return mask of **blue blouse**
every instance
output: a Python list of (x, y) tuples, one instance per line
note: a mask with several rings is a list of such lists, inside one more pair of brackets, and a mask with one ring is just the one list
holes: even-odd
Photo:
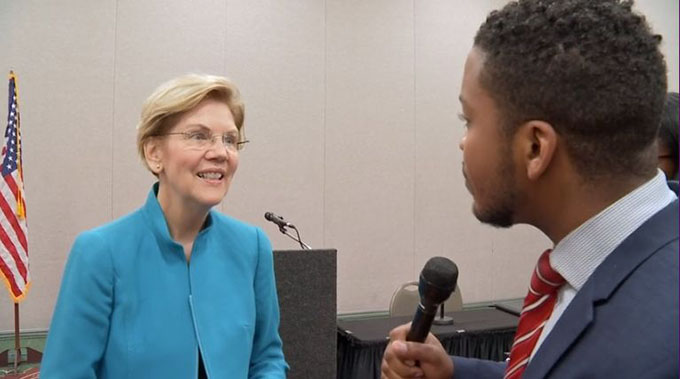
[(196, 378), (198, 371), (199, 348), (209, 378), (285, 378), (288, 367), (284, 359), (279, 334), (279, 312), (270, 242), (261, 230), (211, 210), (204, 226), (194, 241), (190, 264), (186, 260), (183, 247), (171, 238), (164, 216), (155, 195), (158, 188), (157, 183), (149, 194), (145, 205), (138, 210), (113, 222), (83, 233), (77, 237), (66, 264), (60, 292), (50, 326), (41, 368), (41, 378)]

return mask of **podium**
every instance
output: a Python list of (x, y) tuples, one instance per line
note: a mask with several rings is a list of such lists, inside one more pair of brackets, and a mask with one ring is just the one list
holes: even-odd
[(279, 332), (283, 342), (283, 349), (286, 360), (290, 367), (288, 379), (307, 378), (332, 378), (336, 377), (337, 355), (336, 350), (337, 340), (336, 303), (337, 253), (336, 249), (313, 249), (311, 250), (273, 250), (274, 265), (280, 310), (280, 325)]

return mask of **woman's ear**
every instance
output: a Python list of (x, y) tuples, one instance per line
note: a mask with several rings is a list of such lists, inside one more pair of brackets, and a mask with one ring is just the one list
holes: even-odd
[(145, 142), (143, 149), (146, 162), (148, 166), (154, 174), (159, 175), (163, 168), (162, 165), (162, 152), (160, 146), (160, 142), (158, 139), (152, 138)]
[(533, 181), (539, 179), (546, 172), (553, 160), (558, 142), (558, 135), (552, 125), (546, 122), (537, 120), (532, 120), (523, 124), (518, 131), (516, 142), (519, 146), (520, 158), (525, 167), (527, 178)]

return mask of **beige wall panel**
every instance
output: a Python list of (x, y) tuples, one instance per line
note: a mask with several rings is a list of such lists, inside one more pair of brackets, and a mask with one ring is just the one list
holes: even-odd
[(326, 196), (325, 209), (326, 245), (338, 248), (338, 312), (386, 310), (395, 284), (411, 276), (413, 270), (414, 219), (414, 160), (415, 154), (413, 45), (413, 1), (328, 1), (327, 6), (327, 43)]
[(305, 242), (316, 248), (325, 247), (323, 237), (324, 135), (325, 48), (324, 35), (324, 2), (316, 0), (294, 1), (259, 0), (255, 1), (231, 0), (227, 6), (226, 72), (236, 80), (240, 87), (246, 104), (246, 135), (251, 141), (240, 155), (240, 166), (234, 183), (223, 205), (225, 213), (262, 227), (271, 238), (274, 249), (296, 249), (300, 246), (279, 232), (276, 226), (264, 220), (263, 213), (271, 211), (286, 218), (298, 227)]
[(191, 72), (217, 74), (223, 74), (226, 21), (225, 0), (179, 1), (143, 1), (119, 0), (117, 10), (115, 57), (115, 125), (113, 137), (113, 218), (118, 217), (134, 210), (142, 205), (155, 178), (143, 167), (136, 150), (136, 127), (144, 100), (160, 84), (179, 75)]
[[(29, 228), (29, 250), (32, 287), (21, 307), (21, 329), (45, 329), (48, 325), (61, 281), (62, 270), (71, 245), (77, 233), (109, 219), (111, 206), (111, 133), (112, 129), (113, 43), (114, 2), (92, 2), (83, 0), (64, 3), (36, 1), (21, 2), (1, 10), (3, 57), (0, 63), (2, 74), (2, 105), (7, 103), (7, 70), (14, 69), (18, 75), (22, 127), (24, 172)], [(3, 284), (0, 296), (0, 330), (13, 330), (13, 307)], [(3, 132), (6, 127), (7, 113), (6, 106), (0, 112)], [(67, 11), (68, 7), (79, 11)]]
[(668, 89), (675, 92), (679, 92), (679, 78), (678, 74), (679, 70), (678, 60), (679, 52), (679, 43), (678, 36), (679, 32), (678, 25), (679, 2), (670, 0), (637, 0), (634, 7), (640, 12), (645, 15), (655, 33), (662, 35), (662, 39), (661, 49), (666, 58), (668, 74)]
[(415, 267), (411, 277), (416, 280), (420, 271), (429, 258), (436, 255), (446, 256), (455, 262), (459, 269), (459, 284), (466, 303), (488, 297), (493, 278), (490, 273), (492, 241), (489, 237), (490, 228), (480, 224), (471, 213), (471, 197), (466, 190), (461, 172), (462, 154), (458, 146), (464, 129), (457, 116), (460, 111), (458, 99), (465, 58), (472, 44), (474, 33), (488, 11), (478, 3), (441, 1), (416, 2), (415, 15), (415, 38), (416, 146)]

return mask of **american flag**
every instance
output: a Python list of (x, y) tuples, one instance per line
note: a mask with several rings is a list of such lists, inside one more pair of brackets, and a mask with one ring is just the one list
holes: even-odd
[(30, 279), (28, 257), (26, 211), (24, 195), (21, 151), (20, 120), (18, 101), (18, 93), (15, 74), (10, 71), (9, 84), (8, 123), (5, 133), (5, 143), (2, 149), (2, 164), (0, 186), (0, 277), (4, 279), (13, 301), (18, 303), (24, 298), (30, 286)]

